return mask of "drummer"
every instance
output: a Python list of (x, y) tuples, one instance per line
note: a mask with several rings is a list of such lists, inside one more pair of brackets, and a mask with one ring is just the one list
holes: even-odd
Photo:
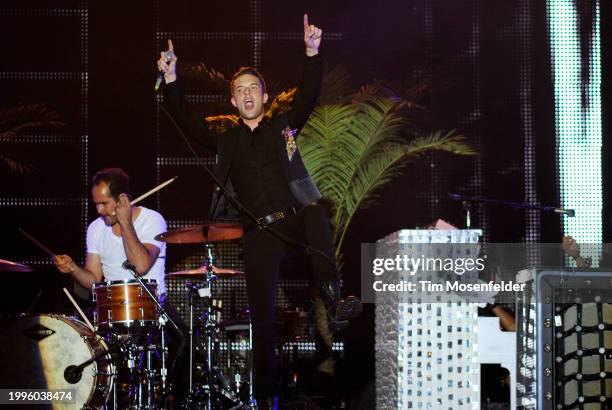
[(87, 252), (85, 266), (81, 267), (68, 255), (57, 255), (54, 259), (54, 263), (61, 272), (70, 274), (82, 286), (89, 289), (97, 282), (134, 279), (132, 273), (122, 266), (126, 260), (135, 267), (137, 272), (146, 279), (155, 279), (158, 284), (158, 295), (165, 295), (166, 290), (164, 280), (166, 251), (164, 242), (155, 241), (155, 236), (168, 230), (167, 225), (163, 217), (157, 212), (142, 206), (130, 206), (130, 197), (129, 176), (121, 168), (107, 168), (96, 173), (92, 179), (92, 196), (99, 218), (90, 223), (86, 236)]

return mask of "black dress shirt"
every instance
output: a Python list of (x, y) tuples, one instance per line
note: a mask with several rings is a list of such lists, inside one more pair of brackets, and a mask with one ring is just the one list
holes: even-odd
[(235, 190), (242, 203), (258, 217), (264, 216), (283, 209), (296, 205), (295, 201), (286, 180), (271, 129), (265, 119), (253, 131), (247, 126), (242, 123), (240, 132), (238, 145), (230, 175)]

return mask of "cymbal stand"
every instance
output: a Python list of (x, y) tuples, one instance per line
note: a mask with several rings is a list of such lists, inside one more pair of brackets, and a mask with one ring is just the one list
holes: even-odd
[[(218, 352), (218, 342), (217, 338), (221, 319), (222, 300), (217, 300), (213, 298), (212, 291), (212, 287), (217, 278), (213, 270), (213, 266), (216, 262), (215, 249), (214, 244), (206, 242), (204, 245), (205, 251), (204, 266), (206, 266), (205, 283), (203, 288), (199, 290), (199, 294), (204, 300), (204, 311), (200, 319), (204, 325), (206, 336), (206, 348), (207, 352), (206, 361), (206, 366), (207, 374), (206, 379), (207, 405), (209, 410), (219, 407), (220, 403), (216, 401), (224, 398), (233, 404), (231, 409), (241, 409), (248, 408), (237, 396), (231, 389), (229, 379), (222, 373), (220, 368), (215, 365), (216, 361), (214, 356), (214, 352)], [(213, 393), (215, 401), (213, 402)], [(213, 403), (217, 406), (213, 407)]]
[(214, 379), (213, 350), (213, 344), (216, 331), (218, 327), (214, 310), (212, 295), (212, 283), (216, 280), (216, 276), (213, 270), (213, 266), (216, 262), (215, 247), (212, 243), (206, 242), (204, 245), (205, 252), (204, 261), (207, 271), (205, 277), (205, 287), (200, 290), (200, 296), (204, 298), (204, 303), (205, 309), (203, 313), (203, 321), (205, 329), (206, 339), (207, 371), (206, 384), (205, 388), (207, 399), (207, 409), (212, 409), (212, 396)]
[[(212, 269), (216, 259), (214, 251), (214, 244), (210, 243), (204, 243), (205, 250), (204, 263), (207, 268), (207, 272), (205, 276), (205, 284), (201, 287), (190, 282), (185, 284), (188, 289), (189, 301), (189, 384), (187, 399), (182, 408), (192, 408), (199, 399), (201, 391), (197, 395), (194, 386), (194, 308), (196, 295), (204, 299), (204, 311), (203, 313), (206, 336), (207, 364), (207, 371), (206, 380), (203, 387), (204, 393), (206, 397), (206, 409), (212, 409), (212, 386), (213, 380), (212, 339), (210, 336), (209, 322), (207, 318), (211, 317), (212, 310), (211, 295), (211, 284), (217, 278)], [(216, 322), (214, 326), (216, 329)]]

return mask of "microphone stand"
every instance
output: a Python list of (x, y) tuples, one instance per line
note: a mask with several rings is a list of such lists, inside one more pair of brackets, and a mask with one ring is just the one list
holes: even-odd
[(157, 298), (146, 284), (145, 284), (140, 275), (136, 270), (135, 267), (126, 260), (122, 266), (125, 269), (130, 271), (134, 278), (138, 281), (140, 285), (146, 292), (156, 305), (161, 317), (166, 321), (170, 322), (175, 329), (181, 339), (184, 335), (182, 331), (174, 321), (167, 313)]
[[(184, 339), (184, 334), (178, 326), (166, 311), (152, 291), (144, 282), (134, 266), (127, 259), (122, 266), (124, 269), (128, 270), (146, 292), (156, 305), (161, 318), (165, 322), (170, 322), (175, 329), (181, 340), (181, 346), (183, 345)], [(169, 385), (164, 382), (163, 391), (163, 402), (166, 403), (169, 392)], [(172, 376), (174, 372), (174, 367), (177, 363), (176, 359), (172, 365), (173, 367), (170, 372)], [(162, 347), (164, 342), (164, 338), (163, 327), (161, 336), (162, 340)], [(165, 352), (162, 352), (162, 358), (164, 358)]]
[(102, 351), (91, 358), (82, 363), (78, 365), (71, 365), (66, 368), (64, 372), (64, 377), (67, 382), (71, 384), (76, 384), (81, 380), (82, 374), (83, 369), (92, 363), (96, 361), (102, 357), (126, 345), (138, 336), (131, 336), (108, 348)]
[(552, 212), (566, 215), (569, 217), (575, 217), (575, 209), (567, 209), (551, 206), (543, 206), (502, 200), (464, 195), (453, 193), (449, 193), (449, 196), (452, 200), (461, 201), (466, 214), (467, 227), (469, 228), (471, 224), (471, 212), (470, 203), (485, 203), (501, 205), (517, 209), (526, 209), (537, 210), (541, 212)]

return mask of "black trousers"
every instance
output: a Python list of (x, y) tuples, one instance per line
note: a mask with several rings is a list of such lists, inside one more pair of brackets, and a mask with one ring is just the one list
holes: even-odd
[[(248, 297), (250, 308), (253, 333), (253, 347), (255, 390), (258, 399), (276, 395), (276, 358), (275, 354), (276, 340), (275, 327), (276, 317), (275, 298), (277, 287), (281, 260), (295, 248), (265, 230), (253, 230), (245, 233), (244, 240), (244, 257)], [(308, 245), (325, 253), (328, 258), (311, 251), (311, 257), (315, 279), (323, 281), (333, 278), (337, 273), (329, 219), (324, 209), (317, 205), (309, 205), (293, 215), (272, 225), (272, 227), (295, 240)]]

